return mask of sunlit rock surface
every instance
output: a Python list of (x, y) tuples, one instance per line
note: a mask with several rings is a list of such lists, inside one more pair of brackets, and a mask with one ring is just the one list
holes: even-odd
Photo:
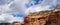
[(33, 13), (31, 13), (25, 17), (24, 18), (24, 23), (25, 21), (24, 25), (60, 25), (60, 6), (58, 7), (55, 8), (55, 9), (48, 11), (49, 10), (37, 12)]

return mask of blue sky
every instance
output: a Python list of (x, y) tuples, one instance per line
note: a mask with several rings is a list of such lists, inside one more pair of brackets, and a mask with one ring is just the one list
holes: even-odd
[[(34, 1), (34, 5), (36, 5), (40, 4), (43, 0), (32, 0)], [(26, 5), (27, 9), (28, 8), (31, 6), (33, 6), (33, 5), (30, 0)]]
[[(45, 1), (44, 0), (0, 0), (0, 17), (1, 19), (0, 19), (0, 22), (3, 21), (7, 20), (8, 22), (12, 22), (12, 21), (23, 21), (24, 20), (24, 17), (26, 15), (26, 13), (30, 12), (31, 11), (34, 12), (34, 9), (36, 11), (46, 10), (47, 9), (48, 11), (49, 9), (54, 9), (56, 6), (60, 6), (60, 0), (53, 0), (53, 1), (51, 0), (49, 1), (49, 0), (45, 0)], [(41, 5), (43, 5), (42, 7)], [(6, 15), (8, 15), (7, 17)], [(11, 18), (9, 18), (11, 16)], [(8, 19), (10, 19), (10, 21)], [(50, 3), (50, 4), (47, 4)], [(47, 8), (45, 9), (45, 8)], [(29, 11), (29, 10), (31, 10)], [(27, 12), (25, 13), (25, 12)], [(48, 3), (47, 2), (48, 2)], [(42, 9), (41, 9), (42, 8)], [(40, 9), (40, 10), (39, 9)], [(6, 19), (7, 18), (7, 19)]]

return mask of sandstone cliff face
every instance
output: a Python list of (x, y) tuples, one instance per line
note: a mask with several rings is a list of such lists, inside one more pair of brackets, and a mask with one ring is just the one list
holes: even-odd
[(31, 12), (28, 16), (24, 17), (24, 23), (25, 21), (24, 25), (60, 25), (60, 7), (55, 8), (54, 10), (50, 11), (43, 11), (32, 13)]
[(49, 15), (48, 18), (48, 22), (46, 22), (50, 24), (48, 25), (60, 25), (60, 7), (58, 7), (52, 11)]

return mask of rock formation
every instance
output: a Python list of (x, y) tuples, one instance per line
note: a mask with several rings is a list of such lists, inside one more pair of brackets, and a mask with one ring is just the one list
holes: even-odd
[(48, 11), (49, 10), (37, 12), (32, 13), (31, 12), (28, 16), (24, 17), (24, 25), (59, 25), (60, 23), (60, 6), (58, 7), (55, 8), (55, 9)]

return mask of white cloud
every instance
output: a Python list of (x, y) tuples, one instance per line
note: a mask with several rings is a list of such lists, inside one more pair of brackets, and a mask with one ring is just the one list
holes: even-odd
[(0, 9), (2, 9), (0, 11), (2, 12), (11, 11), (11, 9), (6, 5), (0, 5)]
[[(23, 14), (26, 9), (26, 5), (25, 7), (26, 0), (15, 0), (17, 1), (13, 1), (13, 3), (6, 5), (8, 4), (0, 5), (0, 23), (4, 23), (9, 22), (18, 21), (23, 22), (23, 18), (19, 17), (14, 17), (10, 14), (16, 13), (14, 14), (18, 13), (22, 12)], [(22, 3), (21, 4), (21, 2), (22, 2)]]
[(0, 15), (2, 13), (9, 13), (7, 14), (14, 13), (21, 13), (19, 12), (24, 13), (26, 9), (25, 2), (26, 4), (28, 0), (15, 0), (13, 1), (7, 5), (8, 4), (0, 5), (0, 13), (1, 11)]
[(0, 23), (6, 23), (12, 21), (14, 17), (11, 15), (7, 14), (4, 14), (0, 15)]
[(18, 22), (17, 21), (19, 22), (19, 20), (22, 24), (24, 20), (24, 18), (22, 17), (14, 17), (14, 21)]
[(21, 17), (13, 17), (13, 15), (7, 14), (3, 14), (1, 15), (0, 16), (0, 23), (11, 23), (15, 21), (18, 22), (18, 21), (23, 22), (23, 18)]
[(25, 12), (26, 8), (26, 5), (24, 4), (26, 4), (28, 0), (15, 0), (14, 2), (10, 7), (14, 10), (20, 12)]
[(10, 2), (14, 0), (0, 0), (0, 5), (2, 5), (10, 3)]
[(58, 3), (60, 3), (60, 2), (56, 2), (59, 0), (43, 0), (41, 4), (35, 5), (29, 8), (25, 11), (25, 14), (28, 14), (30, 12), (36, 12), (40, 11), (49, 10), (53, 9), (52, 7), (51, 9), (49, 8), (53, 5), (56, 5)]
[(0, 14), (4, 13), (8, 14), (13, 13), (17, 13), (17, 12), (13, 10), (7, 5), (0, 5)]
[(43, 0), (41, 4), (42, 5), (49, 5), (56, 4), (56, 1), (58, 0)]
[(25, 13), (28, 14), (29, 12), (33, 12), (31, 13), (36, 12), (47, 10), (51, 10), (52, 9), (49, 9), (50, 5), (43, 6), (35, 5), (37, 6), (33, 6), (27, 9)]

